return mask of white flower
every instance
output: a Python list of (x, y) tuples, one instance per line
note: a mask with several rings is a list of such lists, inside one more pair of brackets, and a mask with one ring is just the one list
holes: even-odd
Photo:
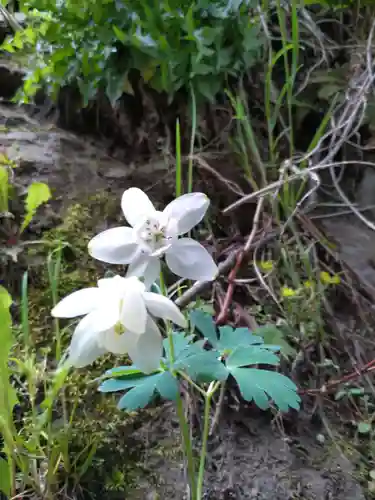
[(150, 314), (156, 317), (170, 320), (182, 327), (186, 327), (186, 320), (176, 305), (169, 299), (159, 294), (146, 291), (145, 286), (135, 277), (124, 278), (119, 276), (111, 278), (99, 279), (97, 287), (87, 288), (74, 292), (63, 299), (52, 309), (52, 316), (60, 318), (73, 318), (79, 316), (84, 316), (76, 326), (69, 349), (68, 363), (76, 367), (83, 367), (90, 364), (101, 355), (107, 352), (118, 354), (128, 353), (130, 357), (139, 369), (147, 373), (159, 367), (162, 353), (162, 336)]
[(124, 215), (131, 227), (118, 227), (107, 230), (94, 237), (89, 243), (89, 253), (96, 259), (113, 264), (129, 264), (128, 276), (143, 276), (147, 287), (151, 285), (160, 275), (160, 258), (165, 254), (167, 266), (178, 276), (193, 280), (210, 281), (216, 278), (218, 269), (211, 256), (203, 246), (191, 238), (177, 238), (189, 231), (202, 220), (209, 206), (209, 200), (204, 193), (193, 193), (182, 195), (168, 204), (162, 212), (156, 210), (147, 195), (138, 188), (130, 188), (123, 193), (121, 204)]

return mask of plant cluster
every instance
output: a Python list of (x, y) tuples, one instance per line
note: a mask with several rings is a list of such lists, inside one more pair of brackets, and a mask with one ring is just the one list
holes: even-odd
[[(31, 182), (25, 192), (20, 191), (15, 180), (16, 162), (12, 161), (5, 153), (0, 153), (0, 262), (10, 258), (16, 262), (19, 254), (28, 242), (20, 240), (21, 235), (30, 224), (38, 208), (43, 204), (49, 201), (51, 195), (50, 190), (47, 184), (39, 182)], [(24, 200), (23, 219), (17, 214), (11, 212), (11, 206), (18, 198), (24, 196)]]
[(253, 9), (256, 5), (252, 0), (242, 0), (231, 2), (200, 0), (194, 3), (179, 1), (146, 2), (109, 0), (75, 2), (71, 0), (64, 2), (53, 0), (27, 0), (21, 3), (28, 17), (28, 27), (19, 30), (3, 44), (3, 49), (13, 53), (29, 53), (28, 72), (23, 89), (24, 101), (45, 84), (50, 94), (55, 95), (61, 87), (68, 85), (78, 85), (85, 105), (96, 96), (99, 89), (105, 92), (113, 104), (124, 92), (133, 93), (128, 74), (136, 70), (153, 89), (166, 92), (171, 98), (180, 88), (191, 88), (197, 96), (211, 99), (222, 89), (227, 78), (240, 75), (258, 60), (263, 43), (258, 16)]
[[(100, 379), (100, 392), (124, 392), (118, 404), (119, 408), (130, 411), (144, 407), (158, 395), (176, 403), (188, 471), (190, 493), (192, 500), (201, 500), (204, 494), (203, 487), (212, 398), (230, 376), (237, 384), (244, 399), (253, 402), (263, 410), (272, 406), (281, 411), (299, 408), (300, 401), (295, 384), (285, 376), (267, 367), (278, 365), (280, 346), (265, 344), (263, 338), (245, 328), (221, 327), (217, 330), (211, 315), (198, 308), (191, 308), (188, 320), (168, 296), (163, 276), (164, 257), (174, 273), (188, 279), (194, 271), (196, 279), (213, 280), (217, 275), (218, 269), (212, 258), (204, 247), (190, 237), (178, 237), (188, 232), (205, 217), (209, 202), (203, 193), (190, 193), (177, 197), (162, 211), (156, 210), (146, 194), (136, 188), (129, 188), (122, 197), (122, 209), (132, 228), (115, 228), (106, 231), (93, 238), (89, 244), (90, 252), (101, 259), (130, 264), (126, 275), (98, 279), (98, 286), (77, 290), (56, 303), (51, 313), (56, 319), (82, 317), (75, 328), (66, 356), (61, 356), (61, 343), (56, 342), (56, 357), (59, 367), (46, 391), (42, 414), (35, 413), (34, 450), (44, 456), (40, 440), (44, 433), (48, 436), (48, 429), (43, 433), (43, 426), (51, 422), (53, 402), (63, 388), (66, 375), (71, 367), (85, 367), (108, 352), (118, 355), (128, 355), (134, 363), (107, 370)], [(4, 441), (6, 458), (1, 459), (0, 466), (3, 473), (0, 489), (8, 495), (16, 493), (16, 471), (22, 470), (27, 482), (35, 479), (21, 458), (20, 448), (24, 443), (14, 426), (13, 411), (17, 399), (10, 381), (9, 363), (12, 340), (9, 296), (3, 288), (0, 297), (1, 333), (6, 341), (6, 348), (2, 351), (0, 377), (2, 392), (0, 428)], [(205, 404), (202, 448), (197, 469), (180, 391), (182, 380), (200, 394)], [(150, 284), (150, 264), (160, 272), (160, 277)], [(34, 370), (31, 365), (28, 370), (30, 387), (35, 387)], [(27, 310), (25, 306), (23, 324), (27, 334)], [(56, 465), (50, 463), (48, 469), (51, 474)], [(58, 325), (55, 334), (60, 335)]]

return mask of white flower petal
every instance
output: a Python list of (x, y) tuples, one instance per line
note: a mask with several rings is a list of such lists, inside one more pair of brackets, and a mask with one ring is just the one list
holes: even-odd
[(154, 321), (148, 316), (146, 331), (139, 336), (137, 343), (128, 350), (129, 356), (137, 367), (140, 370), (147, 374), (158, 369), (160, 366), (160, 362), (162, 355), (162, 337), (158, 328)]
[(202, 220), (209, 206), (210, 201), (204, 193), (191, 193), (180, 196), (174, 200), (165, 207), (164, 212), (171, 218), (176, 220), (178, 225), (178, 234), (181, 235), (188, 232)]
[(144, 297), (146, 304), (147, 309), (153, 316), (164, 319), (173, 321), (173, 322), (182, 327), (187, 327), (187, 322), (184, 316), (174, 302), (166, 297), (157, 293), (145, 292)]
[(142, 291), (137, 287), (129, 287), (122, 296), (121, 322), (127, 330), (140, 334), (144, 332), (146, 327), (147, 313), (145, 302)]
[(89, 242), (88, 247), (89, 254), (96, 259), (111, 264), (128, 264), (132, 259), (138, 247), (135, 235), (133, 229), (129, 227), (117, 227), (102, 232), (97, 235)]
[(90, 334), (95, 337), (115, 326), (119, 319), (119, 308), (118, 303), (110, 302), (109, 301), (102, 303), (102, 307), (91, 312), (84, 317), (78, 324), (75, 331), (75, 334)]
[(143, 251), (139, 250), (136, 254), (133, 259), (130, 263), (127, 270), (126, 277), (139, 277), (143, 276), (151, 258), (150, 254)]
[(104, 300), (113, 301), (116, 297), (116, 300), (121, 300), (123, 294), (127, 292), (130, 288), (135, 289), (141, 292), (145, 291), (145, 287), (138, 277), (127, 277), (127, 278), (117, 275), (107, 278), (103, 278), (98, 280), (98, 286), (101, 291), (103, 295)]
[(98, 287), (106, 294), (118, 289), (120, 286), (120, 284), (124, 278), (118, 275), (117, 275), (109, 277), (98, 279)]
[(125, 217), (128, 223), (133, 227), (140, 223), (144, 222), (147, 217), (155, 212), (154, 206), (147, 195), (141, 190), (137, 188), (129, 188), (123, 193), (121, 202), (121, 206)]
[(149, 259), (148, 264), (144, 271), (143, 275), (144, 279), (144, 282), (146, 289), (149, 289), (155, 281), (159, 279), (160, 275), (161, 267), (159, 258), (153, 257)]
[(218, 268), (211, 256), (208, 252), (201, 244), (190, 238), (182, 238), (172, 245), (172, 247), (166, 252), (166, 261), (168, 266), (172, 272), (181, 277), (188, 279), (200, 281), (210, 281), (215, 279), (218, 273)]
[(52, 316), (59, 318), (71, 318), (87, 314), (100, 305), (101, 293), (97, 287), (93, 287), (76, 291), (62, 299), (51, 311)]
[(81, 368), (89, 365), (94, 362), (97, 358), (106, 353), (106, 349), (98, 344), (98, 340), (97, 336), (92, 335), (89, 330), (81, 331), (76, 329), (73, 335), (69, 349), (69, 355), (66, 363), (77, 368)]
[(139, 335), (129, 331), (125, 331), (124, 333), (120, 334), (116, 333), (114, 329), (110, 329), (101, 336), (100, 343), (104, 346), (106, 350), (112, 353), (120, 355), (122, 354), (126, 354), (130, 349), (134, 348), (138, 340)]

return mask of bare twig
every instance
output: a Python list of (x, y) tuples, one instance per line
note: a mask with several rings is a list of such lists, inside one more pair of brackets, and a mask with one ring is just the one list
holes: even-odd
[(260, 217), (264, 202), (264, 198), (262, 196), (258, 202), (254, 216), (252, 229), (250, 233), (246, 243), (242, 251), (238, 254), (235, 265), (227, 278), (229, 283), (225, 298), (220, 312), (216, 320), (216, 324), (220, 325), (226, 323), (227, 319), (228, 311), (230, 307), (232, 300), (235, 287), (235, 279), (238, 272), (244, 259), (248, 252), (253, 242), (258, 229)]

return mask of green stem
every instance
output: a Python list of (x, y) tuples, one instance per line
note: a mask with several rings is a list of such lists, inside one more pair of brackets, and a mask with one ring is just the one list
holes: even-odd
[(211, 382), (209, 387), (205, 396), (204, 423), (202, 439), (202, 443), (200, 459), (198, 477), (197, 487), (196, 500), (201, 500), (203, 497), (203, 488), (205, 468), (205, 464), (206, 458), (210, 424), (210, 413), (212, 397), (218, 388), (221, 384), (220, 382)]
[(183, 444), (184, 452), (187, 462), (187, 471), (189, 480), (190, 492), (191, 500), (198, 500), (196, 494), (196, 480), (194, 459), (193, 454), (190, 436), (189, 427), (187, 422), (185, 416), (182, 398), (178, 394), (177, 403), (177, 414), (179, 419), (179, 423), (183, 440)]
[(202, 395), (205, 397), (206, 396), (206, 392), (197, 385), (188, 375), (181, 371), (177, 373), (183, 378), (193, 387)]
[[(177, 408), (177, 412), (182, 438), (184, 454), (187, 461), (187, 470), (191, 495), (191, 500), (197, 500), (196, 495), (196, 484), (195, 469), (192, 445), (190, 437), (189, 427), (185, 417), (183, 402), (180, 393), (178, 391), (176, 404)], [(171, 333), (171, 329), (167, 322), (167, 335), (169, 343), (170, 365), (173, 366), (175, 357), (174, 348), (173, 337)], [(164, 296), (167, 296), (167, 290), (162, 272), (160, 274), (160, 288)]]

